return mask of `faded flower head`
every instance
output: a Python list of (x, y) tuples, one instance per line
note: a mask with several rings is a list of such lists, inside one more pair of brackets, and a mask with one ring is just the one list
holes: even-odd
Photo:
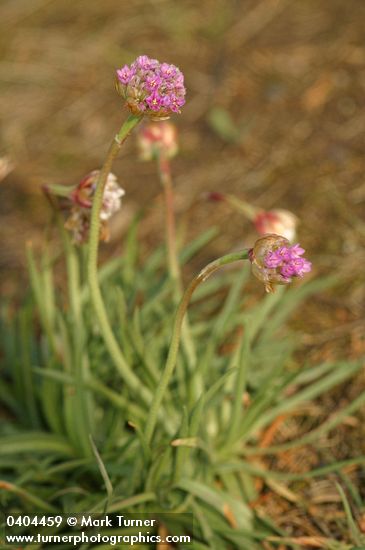
[(14, 165), (10, 158), (5, 156), (4, 157), (0, 157), (0, 181), (4, 179), (14, 168)]
[(268, 234), (258, 239), (250, 253), (253, 274), (264, 283), (266, 292), (274, 292), (274, 285), (279, 284), (287, 284), (291, 283), (294, 277), (303, 277), (304, 274), (311, 271), (311, 262), (302, 257), (305, 251), (299, 244), (291, 245), (287, 238), (274, 234)]
[(281, 209), (275, 209), (268, 211), (259, 211), (256, 215), (253, 221), (257, 232), (262, 235), (267, 234), (276, 234), (284, 237), (293, 242), (295, 238), (298, 219), (294, 214), (287, 210)]
[(117, 90), (124, 98), (131, 112), (136, 115), (146, 115), (150, 116), (154, 119), (166, 119), (173, 113), (179, 113), (181, 108), (185, 103), (185, 97), (186, 91), (184, 85), (184, 77), (182, 73), (176, 66), (166, 63), (160, 63), (157, 59), (152, 59), (145, 55), (141, 55), (130, 66), (126, 65), (117, 71)]
[(161, 122), (151, 122), (141, 127), (138, 132), (137, 143), (139, 151), (140, 160), (147, 161), (155, 159), (160, 153), (166, 158), (171, 158), (176, 155), (178, 151), (177, 134), (176, 126), (166, 120)]
[[(86, 175), (81, 181), (73, 190), (69, 196), (73, 204), (70, 215), (66, 221), (65, 227), (72, 232), (74, 242), (81, 244), (87, 240), (89, 231), (92, 203), (96, 188), (99, 171), (95, 170)], [(126, 192), (120, 187), (114, 174), (109, 173), (104, 191), (102, 206), (100, 213), (101, 227), (100, 239), (107, 241), (109, 237), (109, 233), (106, 221), (121, 208), (121, 198)]]
[[(121, 208), (121, 197), (125, 195), (125, 191), (120, 187), (114, 174), (109, 173), (104, 191), (103, 200), (100, 216), (100, 220), (107, 220), (116, 212)], [(95, 192), (99, 174), (99, 170), (94, 170), (87, 175), (71, 193), (71, 200), (77, 205), (87, 209), (91, 209), (93, 196)]]

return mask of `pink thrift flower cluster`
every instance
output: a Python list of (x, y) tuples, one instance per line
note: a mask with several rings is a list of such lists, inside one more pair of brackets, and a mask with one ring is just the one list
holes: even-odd
[(311, 262), (302, 257), (305, 251), (299, 244), (291, 246), (282, 246), (274, 250), (267, 253), (264, 260), (265, 268), (277, 270), (284, 279), (288, 282), (290, 282), (292, 277), (303, 277), (304, 274), (311, 271)]
[(274, 292), (276, 285), (283, 285), (291, 283), (293, 277), (301, 277), (306, 273), (311, 272), (311, 263), (302, 257), (305, 251), (298, 244), (291, 246), (289, 241), (285, 237), (275, 234), (267, 234), (257, 239), (254, 246), (249, 252), (249, 258), (252, 264), (252, 268), (253, 274), (264, 284), (266, 292)]
[(117, 71), (117, 89), (125, 99), (129, 108), (133, 114), (140, 115), (148, 115), (158, 119), (166, 119), (173, 113), (179, 113), (181, 108), (185, 103), (185, 97), (186, 91), (184, 85), (184, 77), (182, 73), (176, 66), (166, 63), (160, 63), (157, 59), (152, 59), (145, 55), (141, 55), (130, 66), (126, 65)]

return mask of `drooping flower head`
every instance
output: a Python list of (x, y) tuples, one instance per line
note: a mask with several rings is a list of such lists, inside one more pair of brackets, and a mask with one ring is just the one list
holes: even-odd
[(296, 234), (296, 227), (299, 219), (290, 211), (282, 209), (274, 209), (267, 211), (259, 211), (256, 215), (253, 221), (257, 232), (262, 235), (269, 234), (276, 234), (287, 238), (290, 242), (294, 241)]
[(264, 283), (266, 292), (274, 292), (274, 285), (279, 284), (287, 284), (291, 283), (293, 278), (300, 277), (311, 271), (311, 263), (303, 257), (305, 251), (299, 244), (291, 245), (287, 238), (274, 234), (268, 234), (258, 239), (250, 253), (253, 274)]
[(139, 158), (144, 161), (154, 160), (159, 154), (164, 156), (166, 158), (172, 158), (178, 153), (177, 131), (175, 126), (166, 120), (161, 122), (150, 122), (147, 124), (140, 127), (137, 137), (137, 143), (139, 151)]
[(150, 116), (154, 119), (167, 119), (173, 113), (179, 113), (181, 108), (185, 103), (185, 97), (186, 91), (184, 85), (184, 77), (182, 73), (176, 66), (166, 63), (160, 63), (157, 59), (152, 59), (145, 55), (141, 55), (130, 66), (126, 65), (117, 71), (117, 90), (124, 98), (131, 112), (136, 115), (146, 115)]
[[(95, 170), (84, 177), (78, 185), (74, 187), (69, 196), (72, 206), (70, 214), (64, 226), (72, 232), (74, 242), (80, 244), (84, 242), (88, 239), (93, 198), (96, 188), (99, 171)], [(126, 192), (120, 187), (114, 174), (109, 173), (105, 187), (100, 215), (101, 224), (100, 239), (106, 241), (109, 239), (109, 232), (107, 222), (111, 216), (117, 212), (121, 207), (121, 198)]]

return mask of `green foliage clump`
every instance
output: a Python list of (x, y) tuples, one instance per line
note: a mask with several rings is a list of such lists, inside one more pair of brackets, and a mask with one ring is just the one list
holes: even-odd
[[(246, 548), (260, 550), (262, 540), (271, 539), (275, 545), (287, 540), (284, 533), (266, 518), (256, 513), (250, 506), (258, 496), (254, 481), (257, 476), (267, 481), (287, 481), (320, 475), (339, 469), (343, 464), (334, 463), (302, 475), (266, 470), (256, 458), (261, 454), (274, 455), (284, 449), (311, 442), (334, 427), (365, 402), (364, 394), (340, 413), (298, 440), (267, 448), (258, 447), (258, 435), (281, 414), (290, 412), (306, 401), (314, 399), (357, 373), (362, 365), (357, 362), (342, 362), (300, 367), (294, 357), (295, 339), (284, 326), (288, 317), (306, 298), (327, 287), (332, 281), (311, 281), (290, 289), (283, 288), (259, 301), (248, 300), (249, 265), (218, 274), (198, 289), (189, 310), (189, 338), (184, 338), (174, 375), (159, 411), (158, 422), (151, 445), (145, 440), (144, 429), (149, 413), (149, 398), (156, 389), (167, 355), (176, 304), (174, 287), (164, 269), (164, 251), (160, 247), (141, 265), (136, 223), (130, 229), (123, 256), (114, 258), (101, 267), (98, 276), (111, 325), (128, 365), (140, 382), (136, 392), (128, 388), (107, 350), (94, 314), (86, 281), (84, 255), (62, 235), (66, 262), (67, 284), (54, 284), (55, 271), (64, 269), (58, 259), (46, 252), (39, 262), (29, 247), (28, 260), (32, 291), (20, 309), (4, 308), (2, 316), (2, 365), (0, 387), (0, 405), (3, 418), (0, 429), (1, 507), (9, 513), (141, 512), (159, 514), (174, 512), (166, 529), (174, 534), (188, 532), (182, 512), (194, 514), (193, 548)], [(215, 236), (212, 229), (181, 251), (180, 261), (183, 265)]]

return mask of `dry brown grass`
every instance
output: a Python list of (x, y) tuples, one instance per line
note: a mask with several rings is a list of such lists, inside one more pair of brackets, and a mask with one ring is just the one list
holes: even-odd
[[(358, 356), (364, 353), (364, 309), (365, 287), (363, 280), (365, 224), (361, 216), (364, 210), (365, 186), (364, 128), (365, 52), (363, 41), (365, 3), (354, 0), (295, 1), (281, 0), (208, 0), (177, 2), (173, 0), (105, 0), (101, 2), (58, 0), (2, 0), (1, 9), (0, 115), (2, 122), (0, 154), (10, 156), (16, 168), (0, 184), (3, 241), (0, 250), (4, 292), (17, 295), (23, 275), (23, 244), (29, 238), (41, 242), (48, 214), (39, 186), (46, 182), (69, 183), (78, 181), (86, 171), (99, 167), (108, 142), (125, 114), (113, 85), (114, 69), (142, 53), (175, 63), (185, 72), (189, 99), (181, 117), (176, 117), (181, 143), (181, 155), (174, 162), (177, 209), (187, 239), (215, 223), (222, 228), (221, 234), (197, 263), (252, 240), (254, 234), (245, 221), (223, 204), (207, 204), (201, 194), (208, 190), (226, 190), (264, 207), (283, 207), (294, 211), (301, 220), (299, 233), (318, 274), (339, 271), (343, 281), (336, 291), (324, 293), (313, 303), (308, 303), (293, 322), (304, 333), (303, 345), (309, 359), (317, 360), (341, 356)], [(127, 192), (123, 216), (129, 219), (141, 205), (147, 204), (147, 216), (140, 234), (150, 248), (161, 239), (161, 199), (153, 165), (135, 163), (134, 143), (131, 139), (114, 168)], [(239, 132), (238, 140), (223, 139), (211, 126), (211, 115), (217, 107), (227, 110)], [(320, 526), (307, 513), (306, 520), (296, 518), (296, 508), (290, 507), (293, 534), (309, 537), (325, 535), (326, 518)], [(114, 240), (117, 244), (127, 224), (120, 218), (114, 229)], [(306, 485), (301, 491), (309, 491), (313, 500), (320, 489)], [(287, 464), (303, 459), (286, 456)], [(362, 377), (355, 389), (365, 387)], [(317, 497), (316, 509), (324, 507)], [(340, 457), (352, 455), (350, 449)]]

